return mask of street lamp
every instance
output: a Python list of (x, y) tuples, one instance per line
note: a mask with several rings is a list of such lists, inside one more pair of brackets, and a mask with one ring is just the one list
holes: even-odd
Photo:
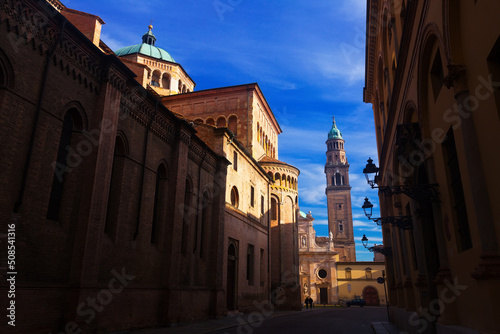
[[(379, 181), (379, 167), (376, 166), (371, 158), (368, 158), (366, 166), (363, 170), (368, 184), (370, 185), (372, 189), (377, 188), (381, 192), (388, 198), (394, 194), (404, 194), (417, 201), (422, 202), (437, 201), (438, 199), (437, 184), (426, 184), (404, 185), (379, 186), (375, 186)], [(371, 178), (370, 174), (374, 174), (373, 178)]]
[(363, 234), (363, 238), (361, 239), (363, 246), (369, 250), (371, 252), (377, 252), (382, 254), (385, 256), (392, 256), (392, 248), (390, 247), (382, 247), (382, 245), (376, 245), (371, 247), (367, 247), (368, 243), (368, 239), (365, 234), (364, 236)]
[[(373, 188), (375, 188), (374, 186), (378, 181), (378, 175), (379, 169), (374, 163), (373, 165), (373, 161), (370, 157), (367, 161), (366, 167), (363, 169), (363, 173), (364, 173), (368, 184)], [(375, 174), (373, 178), (374, 179), (370, 179), (370, 174)]]
[(364, 236), (363, 234), (363, 238), (361, 240), (364, 247), (366, 248), (368, 243), (368, 239), (365, 234)]
[(369, 201), (367, 197), (366, 196), (362, 207), (363, 211), (364, 209), (365, 216), (369, 219), (371, 219), (372, 214), (373, 204)]
[(396, 227), (397, 227), (403, 230), (407, 230), (412, 229), (413, 225), (412, 224), (412, 220), (411, 216), (392, 216), (375, 218), (371, 218), (372, 214), (373, 204), (365, 197), (364, 203), (362, 207), (365, 213), (365, 215), (369, 220), (373, 220), (378, 226), (389, 223)]

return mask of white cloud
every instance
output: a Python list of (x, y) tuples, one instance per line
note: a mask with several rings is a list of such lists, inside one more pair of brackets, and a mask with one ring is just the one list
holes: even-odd
[(320, 219), (318, 220), (314, 220), (313, 224), (314, 226), (317, 225), (328, 225), (328, 219)]
[(358, 220), (353, 220), (353, 226), (356, 227), (369, 227), (373, 226), (373, 222), (371, 222), (368, 220), (364, 221)]

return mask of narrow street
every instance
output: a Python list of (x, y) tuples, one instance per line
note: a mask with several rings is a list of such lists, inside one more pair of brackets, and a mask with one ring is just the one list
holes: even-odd
[(265, 317), (264, 321), (259, 321), (262, 317), (255, 316), (248, 320), (255, 322), (224, 330), (211, 332), (217, 334), (271, 334), (282, 333), (293, 334), (316, 333), (355, 334), (373, 334), (374, 332), (371, 326), (371, 322), (382, 322), (387, 321), (387, 315), (385, 307), (374, 307), (328, 308), (323, 308), (319, 307), (311, 310), (306, 310), (292, 314), (276, 317)]

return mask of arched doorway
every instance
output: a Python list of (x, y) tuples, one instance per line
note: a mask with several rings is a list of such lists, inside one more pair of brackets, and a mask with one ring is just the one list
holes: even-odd
[(230, 241), (228, 248), (227, 273), (226, 305), (227, 310), (235, 310), (237, 304), (236, 300), (237, 294), (237, 280), (238, 256), (237, 247), (233, 241)]
[(364, 289), (363, 294), (363, 298), (366, 302), (366, 306), (378, 306), (380, 305), (380, 301), (377, 289), (371, 286), (369, 286)]

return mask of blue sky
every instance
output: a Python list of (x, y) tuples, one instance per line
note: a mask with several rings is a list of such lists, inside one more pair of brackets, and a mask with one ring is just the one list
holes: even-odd
[(326, 141), (334, 113), (339, 128), (343, 134), (350, 170), (355, 240), (358, 260), (372, 260), (374, 255), (363, 248), (360, 241), (364, 233), (372, 243), (382, 243), (380, 228), (365, 218), (361, 206), (366, 195), (378, 209), (377, 191), (369, 188), (362, 172), (369, 156), (377, 162), (376, 145), (371, 105), (362, 102), (364, 76), (366, 0), (323, 0), (315, 2), (300, 0), (174, 0), (170, 1), (158, 0), (141, 1), (123, 0), (71, 0), (62, 2), (68, 7), (100, 16), (106, 23), (102, 28), (101, 39), (113, 49), (139, 43), (152, 19), (153, 31), (157, 39), (156, 45), (165, 49), (188, 73), (196, 83), (196, 90), (258, 82), (283, 131), (279, 138), (279, 159), (298, 167), (301, 171), (299, 178), (299, 203), (302, 211), (312, 211), (318, 236), (328, 236), (324, 165), (326, 160)]

